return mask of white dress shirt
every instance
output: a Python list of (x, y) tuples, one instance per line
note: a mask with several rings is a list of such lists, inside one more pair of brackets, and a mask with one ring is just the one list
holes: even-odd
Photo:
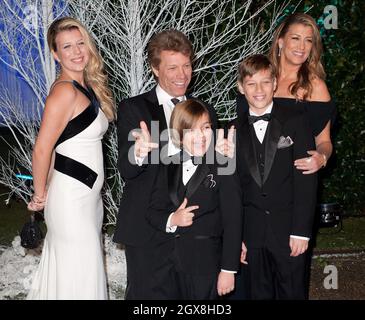
[[(159, 104), (163, 106), (169, 137), (170, 137), (171, 137), (170, 132), (170, 128), (169, 126), (172, 112), (175, 106), (171, 99), (176, 98), (180, 101), (182, 101), (186, 100), (186, 96), (175, 97), (171, 96), (158, 85), (157, 84), (156, 91), (156, 92)], [(177, 147), (173, 144), (171, 139), (169, 138), (168, 145), (168, 156), (170, 156), (180, 152), (180, 148)]]
[[(197, 168), (197, 165), (194, 165), (191, 159), (186, 160), (188, 161), (183, 162), (182, 167), (183, 172), (182, 173), (182, 181), (184, 185), (186, 185), (195, 172)], [(175, 232), (177, 228), (177, 226), (171, 226), (171, 217), (174, 212), (172, 213), (171, 213), (167, 221), (166, 228), (166, 232), (171, 233)]]
[[(254, 129), (257, 137), (261, 144), (263, 142), (267, 128), (269, 122), (264, 120), (259, 120), (254, 123), (253, 124)], [(307, 237), (298, 236), (294, 235), (290, 235), (291, 238), (294, 238), (308, 241), (310, 239)], [(273, 106), (273, 101), (267, 108), (263, 114), (267, 114), (271, 113)], [(249, 109), (249, 114), (255, 116), (259, 116), (259, 115), (250, 110)]]
[[(257, 137), (261, 144), (263, 142), (268, 124), (268, 121), (263, 120), (259, 120), (254, 123), (253, 124), (254, 129)], [(264, 113), (261, 115), (266, 114), (270, 114), (272, 110), (273, 106), (273, 101), (266, 109)], [(259, 115), (255, 113), (249, 109), (249, 114), (255, 116), (259, 116)]]

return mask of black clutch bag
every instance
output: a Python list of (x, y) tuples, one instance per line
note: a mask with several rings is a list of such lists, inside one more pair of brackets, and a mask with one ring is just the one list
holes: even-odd
[(38, 223), (35, 218), (34, 214), (32, 214), (29, 222), (25, 223), (23, 227), (22, 228), (20, 235), (21, 239), (21, 246), (27, 249), (33, 249), (37, 248), (40, 244), (42, 239), (43, 239), (43, 234), (41, 229)]

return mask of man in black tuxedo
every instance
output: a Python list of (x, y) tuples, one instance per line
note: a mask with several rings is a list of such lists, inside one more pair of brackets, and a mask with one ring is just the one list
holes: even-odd
[[(167, 30), (154, 35), (148, 45), (148, 59), (158, 84), (150, 91), (120, 102), (118, 110), (118, 145), (119, 151), (118, 164), (121, 175), (125, 181), (114, 238), (115, 243), (124, 243), (127, 263), (127, 282), (126, 299), (158, 299), (162, 297), (154, 290), (156, 276), (158, 268), (158, 260), (154, 248), (158, 235), (145, 218), (147, 214), (153, 182), (158, 171), (159, 154), (161, 149), (169, 155), (180, 152), (170, 141), (159, 141), (160, 134), (168, 129), (171, 113), (176, 103), (186, 99), (186, 92), (191, 80), (193, 51), (192, 45), (185, 35), (175, 30)], [(213, 127), (216, 127), (217, 118), (214, 108), (207, 106), (213, 123)], [(136, 132), (139, 127), (141, 131)], [(131, 136), (135, 138), (134, 142)]]
[(235, 123), (237, 131), (237, 167), (244, 196), (244, 222), (243, 241), (247, 248), (242, 251), (241, 262), (248, 262), (243, 267), (242, 283), (236, 286), (244, 286), (246, 295), (251, 299), (306, 299), (306, 280), (305, 255), (311, 234), (315, 209), (317, 178), (316, 174), (305, 175), (294, 167), (294, 160), (307, 156), (307, 151), (314, 147), (314, 142), (304, 114), (294, 107), (279, 106), (273, 103), (273, 95), (276, 85), (273, 68), (268, 59), (262, 55), (255, 55), (246, 59), (240, 64), (238, 84), (240, 92), (245, 95), (249, 105), (249, 111)]

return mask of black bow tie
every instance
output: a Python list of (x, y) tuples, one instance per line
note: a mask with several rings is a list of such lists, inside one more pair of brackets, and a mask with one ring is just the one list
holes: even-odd
[(248, 121), (250, 125), (251, 125), (257, 121), (262, 120), (266, 121), (270, 121), (271, 117), (271, 114), (270, 113), (266, 113), (266, 114), (259, 116), (255, 116), (249, 115), (248, 117)]
[(171, 100), (173, 103), (175, 105), (180, 102), (180, 100), (176, 98), (172, 98)]
[(198, 165), (203, 163), (203, 157), (197, 156), (190, 156), (186, 151), (182, 151), (184, 152), (181, 152), (181, 162), (185, 162), (189, 160), (192, 160), (192, 162), (194, 165)]

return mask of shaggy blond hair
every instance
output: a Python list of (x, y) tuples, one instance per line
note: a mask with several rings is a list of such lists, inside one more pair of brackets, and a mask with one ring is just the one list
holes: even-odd
[(84, 38), (85, 44), (89, 50), (90, 58), (88, 63), (84, 71), (85, 82), (93, 89), (101, 105), (102, 109), (110, 122), (115, 118), (115, 109), (111, 91), (108, 85), (108, 81), (106, 73), (104, 71), (104, 65), (101, 57), (92, 38), (83, 25), (76, 19), (69, 17), (64, 17), (53, 21), (48, 30), (47, 37), (48, 45), (51, 51), (57, 52), (56, 38), (59, 33), (67, 30), (78, 29)]
[(160, 57), (161, 51), (172, 51), (181, 53), (186, 56), (190, 57), (190, 61), (193, 61), (194, 55), (192, 44), (185, 34), (177, 30), (172, 29), (162, 31), (154, 35), (149, 42), (147, 47), (148, 59), (150, 66), (158, 69), (161, 61)]

